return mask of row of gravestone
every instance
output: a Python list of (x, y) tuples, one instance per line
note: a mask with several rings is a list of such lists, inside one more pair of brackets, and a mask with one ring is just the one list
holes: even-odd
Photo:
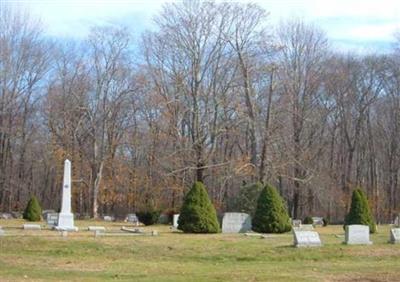
[[(250, 214), (242, 213), (225, 213), (222, 222), (222, 233), (243, 233), (251, 230), (252, 227)], [(312, 224), (301, 224), (293, 227), (294, 241), (294, 245), (297, 247), (318, 246), (322, 245), (319, 235), (314, 229)], [(372, 244), (369, 238), (369, 226), (359, 225), (350, 225), (346, 226), (345, 239), (345, 243), (350, 245), (357, 244)], [(390, 243), (400, 243), (400, 228), (392, 228), (390, 234)], [(178, 225), (179, 214), (175, 214), (173, 217), (173, 225), (176, 229)]]

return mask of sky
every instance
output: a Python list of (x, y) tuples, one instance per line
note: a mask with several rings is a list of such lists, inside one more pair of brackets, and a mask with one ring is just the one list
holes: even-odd
[[(359, 51), (383, 52), (390, 47), (394, 39), (393, 35), (396, 31), (400, 31), (400, 0), (253, 0), (269, 12), (269, 23), (273, 25), (292, 17), (297, 17), (316, 24), (324, 30), (334, 46), (340, 49)], [(34, 17), (39, 17), (44, 25), (48, 36), (67, 38), (84, 38), (92, 26), (112, 23), (125, 25), (130, 27), (136, 35), (140, 34), (143, 30), (152, 28), (152, 19), (161, 9), (164, 4), (174, 0), (62, 0), (0, 0), (29, 11)], [(251, 2), (244, 0), (237, 0), (241, 2)]]

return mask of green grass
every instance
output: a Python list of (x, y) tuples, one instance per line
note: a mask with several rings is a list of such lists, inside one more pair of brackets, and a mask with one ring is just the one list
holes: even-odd
[[(25, 231), (17, 227), (22, 226), (23, 220), (0, 220), (0, 224), (10, 236), (0, 237), (0, 281), (99, 281), (103, 280), (122, 281), (398, 281), (400, 269), (400, 245), (392, 245), (387, 243), (389, 235), (389, 225), (380, 227), (377, 234), (372, 235), (373, 246), (348, 246), (342, 244), (344, 231), (340, 225), (317, 229), (324, 244), (322, 248), (296, 249), (291, 246), (293, 239), (291, 234), (273, 235), (264, 239), (236, 234), (191, 235), (173, 232), (166, 226), (151, 226), (145, 228), (158, 230), (160, 235), (155, 237), (147, 236), (125, 237), (94, 237), (92, 232), (84, 231), (69, 234), (68, 238), (62, 238), (58, 232), (48, 230), (38, 231)], [(78, 221), (77, 226), (103, 225), (110, 229), (119, 229), (124, 223), (111, 223), (88, 221)]]

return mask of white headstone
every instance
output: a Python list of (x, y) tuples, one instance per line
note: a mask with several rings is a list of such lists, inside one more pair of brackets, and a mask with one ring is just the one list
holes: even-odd
[(395, 244), (400, 243), (400, 228), (392, 228), (390, 232), (390, 243), (391, 243)]
[(294, 237), (294, 243), (295, 247), (317, 247), (322, 245), (320, 238), (318, 233), (314, 231), (305, 231), (295, 230), (293, 231)]
[(74, 225), (74, 217), (71, 211), (71, 162), (67, 159), (64, 164), (64, 173), (62, 193), (62, 200), (61, 211), (59, 215), (58, 222), (56, 228), (57, 230), (72, 231), (77, 231), (77, 229)]
[(222, 222), (222, 232), (225, 233), (244, 233), (248, 231), (252, 228), (250, 215), (249, 215), (245, 213), (230, 212), (228, 213), (224, 213), (223, 219)]
[(5, 231), (3, 230), (1, 226), (0, 227), (0, 236), (4, 236), (5, 235)]
[(88, 231), (100, 231), (105, 232), (106, 230), (104, 226), (89, 226), (88, 229)]
[(59, 214), (57, 213), (47, 213), (47, 217), (46, 220), (48, 225), (55, 226), (57, 225), (58, 221)]
[(174, 228), (178, 228), (178, 223), (179, 215), (181, 214), (174, 214), (173, 217), (173, 226)]
[(352, 245), (357, 244), (372, 244), (369, 237), (370, 235), (369, 230), (369, 226), (367, 225), (348, 225), (346, 226), (345, 239), (345, 243), (348, 244)]
[(26, 230), (41, 230), (41, 226), (38, 224), (23, 224), (23, 229)]

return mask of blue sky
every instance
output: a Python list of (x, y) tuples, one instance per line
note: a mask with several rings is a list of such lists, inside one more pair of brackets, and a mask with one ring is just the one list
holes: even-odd
[[(383, 51), (389, 47), (393, 41), (393, 35), (396, 30), (400, 31), (400, 0), (258, 0), (253, 0), (270, 13), (270, 23), (274, 24), (282, 20), (295, 16), (314, 23), (324, 29), (334, 45), (338, 48), (347, 50), (378, 51)], [(152, 26), (152, 18), (168, 0), (44, 0), (0, 0), (28, 10), (33, 16), (41, 18), (49, 36), (72, 38), (82, 38), (87, 34), (90, 27), (97, 24), (118, 23), (130, 26), (135, 34), (139, 34), (143, 30)], [(242, 2), (249, 2), (244, 0), (238, 0)]]

